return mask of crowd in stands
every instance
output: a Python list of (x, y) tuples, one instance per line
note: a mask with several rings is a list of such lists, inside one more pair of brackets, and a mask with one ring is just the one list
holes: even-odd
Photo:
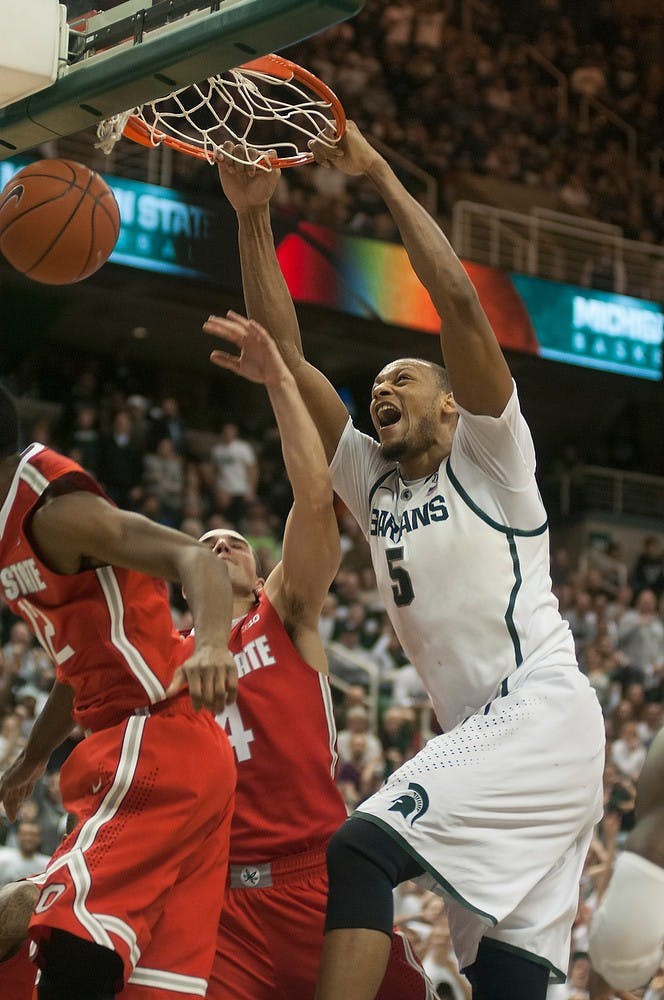
[[(265, 576), (278, 561), (283, 525), (292, 499), (281, 461), (279, 441), (273, 427), (249, 440), (229, 414), (214, 433), (194, 433), (183, 418), (177, 397), (166, 395), (152, 399), (114, 384), (104, 386), (92, 366), (74, 378), (55, 420), (40, 419), (32, 429), (32, 438), (55, 445), (93, 472), (116, 502), (197, 537), (212, 527), (229, 526), (242, 531), (257, 549)], [(605, 778), (606, 815), (598, 827), (585, 870), (575, 928), (570, 981), (559, 996), (580, 1000), (587, 995), (588, 962), (586, 956), (588, 920), (609, 877), (613, 860), (633, 824), (635, 785), (649, 744), (664, 722), (664, 532), (647, 536), (637, 558), (625, 558), (618, 542), (576, 554), (553, 540), (550, 571), (562, 613), (570, 625), (580, 664), (596, 691), (606, 719), (607, 755)], [(323, 609), (319, 631), (328, 645), (332, 673), (344, 683), (336, 690), (339, 758), (338, 782), (350, 813), (438, 729), (425, 692), (413, 666), (406, 659), (380, 601), (366, 542), (349, 512), (339, 508), (342, 562)], [(54, 666), (23, 623), (12, 619), (5, 607), (0, 614), (0, 773), (10, 765), (23, 746), (54, 681)], [(0, 884), (41, 868), (59, 841), (66, 823), (58, 788), (58, 770), (81, 733), (75, 732), (53, 757), (47, 773), (13, 825), (0, 817)], [(440, 988), (439, 995), (463, 1000), (469, 992), (453, 961), (443, 901), (410, 883), (397, 892), (397, 917)], [(172, 591), (173, 617), (179, 627), (188, 627), (191, 617), (180, 593)], [(664, 996), (664, 978), (660, 977), (647, 995), (652, 1000)]]
[[(330, 83), (367, 134), (409, 157), (438, 180), (440, 221), (447, 223), (461, 174), (478, 174), (524, 185), (533, 192), (558, 192), (560, 209), (620, 225), (629, 238), (656, 243), (664, 239), (664, 188), (649, 167), (649, 154), (661, 144), (662, 28), (649, 14), (619, 18), (609, 0), (577, 5), (561, 0), (473, 4), (472, 25), (462, 24), (459, 11), (436, 0), (368, 0), (360, 15), (287, 53)], [(228, 526), (243, 532), (258, 552), (264, 576), (276, 564), (291, 493), (283, 473), (278, 435), (272, 427), (247, 435), (233, 413), (212, 432), (194, 433), (182, 415), (179, 399), (170, 394), (144, 395), (120, 379), (106, 386), (92, 366), (74, 377), (56, 419), (39, 421), (30, 437), (63, 450), (97, 477), (115, 502), (197, 537), (210, 528)], [(567, 984), (559, 988), (554, 1000), (583, 1000), (589, 996), (588, 925), (634, 819), (635, 788), (648, 746), (664, 722), (664, 531), (645, 537), (639, 556), (627, 559), (617, 541), (576, 554), (552, 540), (551, 571), (556, 595), (573, 636), (580, 664), (598, 694), (606, 722), (605, 814), (596, 832), (583, 874)], [(323, 608), (319, 631), (328, 645), (332, 674), (344, 683), (336, 692), (339, 761), (337, 780), (350, 813), (438, 729), (423, 686), (401, 648), (380, 601), (366, 543), (351, 515), (339, 508), (343, 561)], [(23, 746), (54, 682), (54, 666), (25, 625), (0, 607), (0, 774), (11, 764)], [(286, 171), (275, 201), (296, 218), (387, 240), (396, 238), (395, 227), (369, 184), (331, 171)], [(42, 869), (64, 833), (67, 820), (59, 793), (59, 769), (82, 733), (76, 730), (52, 757), (48, 771), (11, 825), (0, 811), (0, 885)], [(396, 892), (395, 915), (443, 997), (466, 1000), (471, 994), (455, 963), (443, 900), (408, 882)], [(606, 120), (592, 116), (585, 132), (580, 111), (582, 95), (595, 96), (638, 129), (638, 162), (631, 162), (622, 135)], [(532, 45), (570, 81), (566, 115), (562, 113), (556, 81), (528, 52)], [(191, 625), (182, 594), (172, 591), (173, 618), (179, 628)], [(180, 182), (201, 185), (187, 157), (175, 157)], [(664, 970), (644, 993), (646, 1000), (664, 999)]]
[[(542, 194), (546, 207), (618, 225), (628, 238), (658, 244), (664, 236), (664, 185), (652, 158), (662, 145), (662, 101), (664, 82), (660, 57), (663, 27), (655, 12), (630, 16), (620, 5), (601, 0), (580, 5), (562, 0), (535, 0), (522, 4), (493, 0), (455, 5), (435, 0), (369, 0), (359, 15), (285, 52), (322, 78), (336, 93), (365, 132), (427, 171), (438, 182), (438, 215), (446, 225), (463, 174), (481, 175), (526, 186), (535, 205)], [(394, 225), (369, 183), (333, 171), (287, 170), (277, 197), (282, 208), (299, 218), (362, 235), (390, 240), (395, 236)], [(598, 99), (637, 131), (636, 157), (631, 157), (625, 133), (602, 114), (583, 115), (582, 102), (585, 95)], [(177, 156), (178, 183), (214, 184), (209, 172)], [(563, 104), (558, 80), (532, 53), (533, 48), (566, 79), (567, 99)], [(418, 178), (407, 172), (402, 179), (417, 193)], [(469, 21), (463, 15), (464, 7), (473, 13)]]

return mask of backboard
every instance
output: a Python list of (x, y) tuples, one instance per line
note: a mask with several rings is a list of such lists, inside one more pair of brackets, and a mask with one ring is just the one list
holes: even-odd
[[(104, 12), (95, 12), (64, 23), (60, 40), (60, 63), (56, 83), (0, 110), (0, 161), (53, 139), (75, 133), (138, 104), (161, 97), (181, 87), (295, 43), (359, 12), (366, 0), (128, 0)], [(26, 39), (17, 39), (17, 45), (26, 45)]]

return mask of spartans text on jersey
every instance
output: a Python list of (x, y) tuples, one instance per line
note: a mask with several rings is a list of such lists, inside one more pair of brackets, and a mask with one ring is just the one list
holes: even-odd
[(399, 542), (404, 532), (409, 533), (434, 522), (445, 521), (449, 515), (443, 495), (437, 494), (421, 506), (404, 510), (398, 522), (390, 511), (374, 507), (371, 512), (370, 533), (373, 536), (385, 537), (389, 536), (392, 541)]

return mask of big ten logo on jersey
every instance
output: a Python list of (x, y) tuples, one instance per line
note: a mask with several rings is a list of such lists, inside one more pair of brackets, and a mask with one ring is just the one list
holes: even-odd
[(46, 584), (42, 579), (38, 568), (33, 557), (5, 566), (0, 572), (0, 582), (4, 590), (6, 600), (11, 601), (21, 596), (36, 593), (46, 589)]
[(233, 653), (239, 677), (240, 678), (251, 672), (267, 666), (273, 665), (277, 662), (272, 654), (267, 636), (263, 635), (243, 644), (241, 652)]
[(450, 516), (443, 495), (437, 494), (422, 505), (404, 510), (398, 521), (391, 511), (375, 507), (371, 510), (370, 531), (371, 536), (389, 537), (391, 541), (396, 542), (400, 541), (404, 533), (410, 533), (433, 523), (445, 521)]

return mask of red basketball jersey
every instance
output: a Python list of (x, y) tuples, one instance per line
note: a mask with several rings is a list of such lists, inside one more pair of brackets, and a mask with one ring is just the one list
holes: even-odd
[(0, 514), (0, 587), (10, 609), (26, 621), (56, 665), (57, 679), (72, 686), (74, 693), (74, 717), (84, 728), (94, 730), (113, 725), (136, 709), (162, 700), (176, 668), (192, 653), (193, 640), (184, 640), (173, 626), (165, 583), (138, 572), (107, 566), (70, 575), (54, 573), (44, 564), (30, 542), (30, 519), (49, 485), (66, 476), (73, 488), (105, 496), (98, 484), (73, 461), (41, 445), (33, 444), (23, 453)]
[(328, 678), (313, 669), (299, 656), (274, 608), (262, 592), (255, 608), (232, 627), (229, 646), (235, 657), (239, 678), (238, 700), (216, 718), (225, 727), (235, 751), (238, 767), (235, 807), (231, 830), (231, 864), (264, 863), (286, 855), (305, 852), (323, 844), (348, 816), (334, 779), (336, 732)]

